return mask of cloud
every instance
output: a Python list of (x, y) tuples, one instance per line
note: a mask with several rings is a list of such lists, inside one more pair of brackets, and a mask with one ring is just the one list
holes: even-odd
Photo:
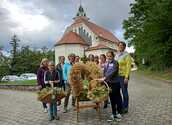
[[(52, 47), (56, 41), (60, 39), (66, 27), (72, 23), (72, 19), (76, 14), (80, 1), (80, 0), (41, 0), (28, 0), (30, 1), (22, 0), (1, 0), (0, 3), (0, 41), (0, 45), (3, 45), (7, 49), (10, 47), (9, 42), (10, 39), (14, 33), (17, 34), (21, 41), (21, 45), (29, 45), (33, 47), (37, 47), (39, 48), (43, 46)], [(91, 21), (113, 32), (119, 39), (123, 39), (122, 21), (128, 17), (129, 5), (134, 0), (102, 0), (98, 2), (97, 0), (82, 0), (82, 4), (87, 14)]]

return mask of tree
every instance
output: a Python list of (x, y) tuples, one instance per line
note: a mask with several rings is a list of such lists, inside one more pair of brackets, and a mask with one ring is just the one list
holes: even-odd
[(3, 46), (0, 46), (0, 57), (3, 56), (2, 49), (3, 51)]
[(43, 58), (48, 58), (50, 60), (54, 60), (54, 51), (47, 49), (47, 51), (45, 52), (40, 51), (36, 50), (32, 50), (29, 46), (23, 46), (20, 51), (18, 51), (16, 64), (15, 71), (16, 69), (16, 74), (18, 74), (18, 75), (22, 73), (36, 73), (42, 59)]
[[(5, 57), (1, 52), (0, 55), (0, 82), (1, 80), (4, 75), (8, 75), (9, 73), (9, 58)], [(2, 49), (3, 51), (3, 47), (1, 47), (0, 51), (0, 53)]]
[(10, 73), (12, 74), (16, 74), (16, 69), (17, 55), (19, 45), (19, 41), (20, 41), (17, 37), (17, 35), (14, 35), (11, 39), (10, 43), (12, 47), (11, 53), (12, 57), (11, 62)]
[(136, 56), (136, 60), (141, 64), (143, 57), (146, 63), (147, 67), (153, 70), (163, 70), (167, 68), (172, 67), (172, 15), (172, 1), (170, 0), (135, 0), (135, 4), (131, 4), (131, 8), (130, 12), (131, 16), (126, 20), (124, 20), (123, 25), (124, 30), (125, 28), (125, 32), (124, 34), (125, 38), (129, 43), (130, 45), (134, 45), (134, 46), (136, 50), (135, 54)]

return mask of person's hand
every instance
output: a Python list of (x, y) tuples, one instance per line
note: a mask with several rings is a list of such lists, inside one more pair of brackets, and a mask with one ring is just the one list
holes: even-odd
[(53, 86), (54, 81), (49, 81), (49, 82), (51, 86), (52, 88)]
[(50, 84), (53, 84), (55, 82), (53, 81), (49, 81)]
[(128, 84), (128, 78), (125, 78), (124, 80), (124, 84)]
[(60, 82), (60, 80), (55, 80), (54, 83), (59, 84)]

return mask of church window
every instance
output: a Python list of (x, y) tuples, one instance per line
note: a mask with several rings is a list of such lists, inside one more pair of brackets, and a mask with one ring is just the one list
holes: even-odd
[(89, 34), (87, 31), (87, 36), (88, 38)]
[(91, 34), (89, 38), (90, 40), (91, 42), (92, 40)]

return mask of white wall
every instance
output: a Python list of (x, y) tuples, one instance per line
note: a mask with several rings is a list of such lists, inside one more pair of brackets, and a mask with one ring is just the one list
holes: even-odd
[(84, 51), (84, 47), (82, 45), (76, 44), (63, 44), (65, 45), (56, 46), (55, 49), (55, 62), (57, 65), (58, 61), (58, 57), (61, 56), (65, 56), (65, 60), (68, 61), (68, 55), (71, 53), (73, 53), (81, 57), (82, 55), (83, 57)]

